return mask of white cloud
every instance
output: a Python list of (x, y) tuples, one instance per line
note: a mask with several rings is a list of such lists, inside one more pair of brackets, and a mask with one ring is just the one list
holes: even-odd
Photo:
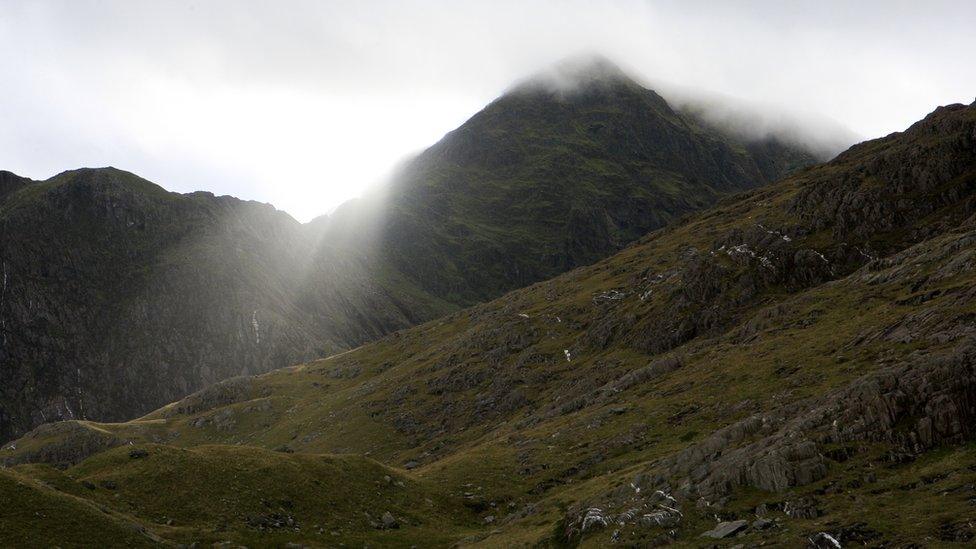
[(429, 144), (467, 118), (515, 80), (566, 55), (585, 50), (598, 50), (663, 88), (698, 88), (786, 111), (829, 117), (870, 138), (902, 129), (940, 104), (974, 100), (976, 71), (970, 57), (976, 48), (971, 28), (976, 12), (973, 2), (660, 2), (575, 0), (459, 2), (445, 0), (360, 2), (100, 1), (0, 2), (0, 126), (0, 167), (40, 179), (77, 166), (117, 165), (178, 191), (202, 189), (271, 202), (303, 220), (325, 212), (383, 177), (402, 157)]

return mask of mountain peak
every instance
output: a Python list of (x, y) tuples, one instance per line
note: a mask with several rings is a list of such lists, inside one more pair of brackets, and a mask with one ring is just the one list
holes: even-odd
[(637, 82), (617, 65), (606, 57), (595, 53), (584, 53), (565, 58), (525, 79), (514, 87), (512, 91), (533, 91), (544, 90), (563, 93), (596, 87), (625, 86), (640, 86)]
[(552, 69), (570, 77), (581, 78), (589, 78), (605, 80), (632, 80), (629, 76), (616, 64), (606, 57), (597, 53), (584, 53), (565, 58), (553, 65)]

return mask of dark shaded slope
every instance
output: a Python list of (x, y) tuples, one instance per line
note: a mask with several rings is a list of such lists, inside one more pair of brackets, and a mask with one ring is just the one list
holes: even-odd
[(95, 418), (112, 421), (131, 418), (229, 376), (260, 372), (335, 352), (433, 316), (438, 311), (427, 303), (416, 303), (375, 283), (357, 258), (336, 255), (309, 230), (273, 207), (205, 193), (177, 195), (128, 173), (110, 168), (67, 172), (47, 181), (22, 184), (0, 204), (0, 262), (3, 274), (0, 325), (0, 439), (6, 439), (41, 422), (59, 418)]

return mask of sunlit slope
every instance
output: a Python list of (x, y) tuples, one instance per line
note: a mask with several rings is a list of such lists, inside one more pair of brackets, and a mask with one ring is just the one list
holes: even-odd
[[(653, 90), (646, 89), (604, 58), (586, 58), (571, 60), (553, 69), (559, 82), (547, 73), (537, 75), (511, 89), (402, 168), (391, 186), (378, 196), (348, 205), (332, 217), (332, 234), (369, 233), (382, 255), (397, 270), (433, 294), (464, 305), (496, 297), (508, 291), (602, 259), (640, 237), (686, 214), (710, 205), (726, 195), (764, 185), (817, 160), (805, 147), (770, 138), (751, 140), (707, 126), (695, 115), (679, 112)], [(364, 232), (359, 225), (372, 207), (382, 210), (378, 226)]]
[[(725, 203), (643, 239), (614, 257), (328, 359), (218, 384), (132, 422), (116, 424), (73, 422), (43, 426), (0, 452), (6, 463), (37, 461), (71, 464), (112, 446), (153, 442), (189, 448), (216, 443), (253, 446), (300, 454), (351, 452), (409, 470), (445, 495), (460, 496), (486, 525), (464, 541), (497, 547), (544, 542), (603, 546), (615, 535), (627, 542), (673, 541), (695, 547), (716, 518), (754, 520), (758, 505), (774, 524), (768, 529), (749, 528), (744, 539), (799, 546), (818, 533), (878, 544), (971, 542), (974, 532), (964, 517), (971, 512), (976, 390), (976, 224), (976, 105), (942, 107), (905, 132), (856, 146), (833, 161)], [(250, 532), (240, 519), (228, 527)]]

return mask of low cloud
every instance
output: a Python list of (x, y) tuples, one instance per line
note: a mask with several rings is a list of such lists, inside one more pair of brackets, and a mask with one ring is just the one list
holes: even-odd
[(523, 77), (579, 51), (599, 51), (677, 104), (703, 109), (710, 121), (754, 132), (810, 140), (830, 152), (845, 142), (900, 131), (941, 104), (972, 101), (976, 88), (974, 3), (931, 0), (925, 3), (888, 1), (792, 3), (758, 0), (720, 3), (661, 0), (561, 0), (470, 2), (419, 0), (365, 2), (296, 0), (286, 3), (266, 1), (40, 0), (4, 3), (0, 11), (0, 78), (4, 83), (4, 101), (0, 103), (0, 167), (40, 179), (79, 166), (117, 165), (178, 191), (201, 189), (271, 202), (304, 220), (329, 211), (385, 176), (403, 155), (431, 144)]
[(712, 126), (752, 140), (762, 140), (773, 138), (783, 142), (802, 146), (824, 160), (828, 160), (852, 145), (864, 140), (864, 136), (856, 133), (844, 125), (821, 114), (775, 104), (762, 104), (698, 90), (662, 85), (659, 92), (676, 108), (696, 115)]

